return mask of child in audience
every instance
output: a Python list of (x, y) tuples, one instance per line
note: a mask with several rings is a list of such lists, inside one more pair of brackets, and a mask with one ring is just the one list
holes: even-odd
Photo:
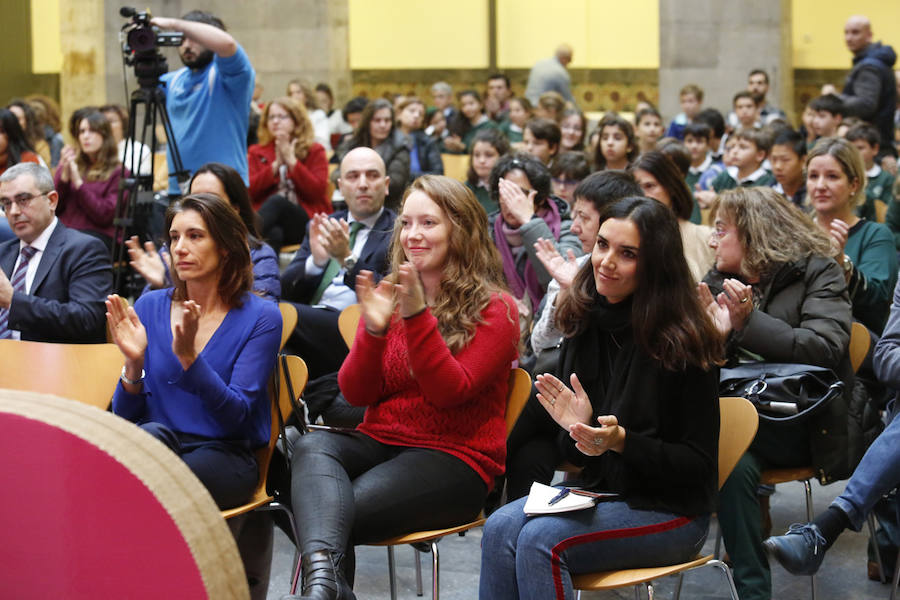
[(739, 128), (751, 128), (760, 126), (759, 117), (760, 108), (759, 103), (759, 98), (753, 95), (750, 91), (742, 90), (733, 96), (733, 109), (739, 123)]
[(459, 110), (448, 124), (449, 134), (443, 141), (446, 151), (454, 153), (461, 153), (470, 151), (475, 136), (479, 131), (490, 128), (498, 128), (497, 124), (486, 115), (482, 99), (476, 90), (462, 90), (458, 95)]
[(772, 185), (774, 189), (803, 210), (808, 210), (806, 182), (804, 171), (804, 166), (807, 152), (806, 141), (800, 133), (787, 129), (776, 134), (769, 157), (776, 182)]
[(868, 123), (863, 123), (854, 127), (847, 132), (846, 139), (856, 147), (862, 157), (866, 171), (866, 177), (865, 202), (856, 208), (857, 216), (871, 220), (876, 220), (876, 199), (884, 202), (888, 207), (891, 203), (894, 177), (875, 163), (875, 159), (880, 149), (880, 135), (878, 129)]
[(493, 168), (499, 159), (509, 153), (510, 145), (508, 141), (500, 131), (493, 129), (486, 129), (477, 133), (473, 142), (472, 147), (466, 185), (474, 194), (479, 203), (485, 208), (486, 213), (490, 215), (497, 211), (499, 207), (497, 201), (492, 198), (490, 192), (490, 175)]
[(642, 153), (656, 149), (656, 144), (662, 135), (663, 131), (662, 120), (661, 116), (657, 110), (651, 107), (639, 109), (636, 115), (635, 134), (637, 140), (639, 152)]
[(599, 139), (594, 156), (595, 170), (614, 169), (625, 170), (637, 156), (638, 151), (633, 128), (630, 122), (613, 113), (607, 113), (598, 125)]
[(522, 144), (524, 128), (528, 120), (532, 118), (533, 114), (533, 110), (530, 102), (524, 97), (514, 97), (509, 99), (509, 106), (508, 119), (502, 122), (499, 129), (505, 134), (510, 143), (514, 148)]
[(587, 122), (582, 112), (576, 108), (570, 108), (563, 111), (560, 123), (561, 137), (560, 147), (562, 152), (573, 151), (583, 151)]
[(702, 175), (713, 165), (713, 161), (709, 144), (712, 130), (706, 123), (699, 121), (686, 125), (684, 135), (684, 145), (690, 155), (691, 161), (688, 174), (685, 179), (690, 191), (694, 191)]
[(721, 112), (713, 108), (707, 108), (700, 112), (697, 116), (695, 120), (710, 125), (711, 131), (709, 146), (714, 162), (722, 161), (724, 156), (724, 149), (723, 138), (725, 138), (725, 120)]
[(812, 124), (816, 113), (812, 108), (810, 102), (805, 108), (801, 116), (801, 125), (798, 132), (804, 137), (807, 145), (807, 149), (811, 148), (815, 141), (816, 135)]
[(766, 171), (762, 166), (771, 148), (771, 139), (768, 134), (759, 129), (740, 129), (731, 136), (736, 140), (732, 153), (734, 164), (730, 166), (712, 182), (712, 186), (716, 193), (737, 187), (771, 186), (775, 181), (771, 174)]
[(553, 91), (547, 91), (539, 96), (538, 103), (535, 109), (535, 117), (549, 119), (559, 124), (562, 114), (566, 107), (566, 102), (563, 96), (557, 92)]
[(552, 188), (554, 194), (565, 201), (571, 209), (574, 198), (574, 192), (578, 184), (590, 174), (590, 167), (583, 152), (570, 151), (561, 153), (550, 168)]
[(559, 150), (561, 135), (561, 130), (555, 121), (544, 118), (537, 117), (527, 121), (523, 135), (524, 150), (542, 162), (548, 169)]
[(694, 84), (688, 84), (682, 88), (679, 95), (681, 107), (683, 112), (678, 114), (669, 125), (665, 135), (682, 141), (684, 128), (688, 123), (693, 122), (699, 112), (700, 112), (704, 93), (700, 87)]
[(811, 127), (815, 134), (816, 139), (824, 137), (831, 137), (836, 135), (838, 127), (846, 114), (846, 110), (843, 101), (836, 94), (827, 94), (818, 97), (811, 102), (809, 106), (814, 113), (811, 122)]

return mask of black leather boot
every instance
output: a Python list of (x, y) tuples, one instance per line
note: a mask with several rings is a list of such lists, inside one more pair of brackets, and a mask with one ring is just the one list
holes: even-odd
[(340, 571), (336, 568), (332, 553), (326, 550), (318, 550), (303, 556), (302, 561), (302, 595), (284, 595), (281, 600), (355, 600), (355, 596)]

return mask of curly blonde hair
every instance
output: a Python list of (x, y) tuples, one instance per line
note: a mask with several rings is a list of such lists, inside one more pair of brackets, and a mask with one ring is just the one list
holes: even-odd
[(830, 239), (813, 221), (810, 217), (770, 187), (741, 187), (721, 193), (715, 210), (716, 214), (735, 226), (743, 252), (741, 271), (746, 275), (768, 277), (774, 268), (781, 264), (816, 255), (828, 257), (834, 254)]
[(278, 105), (290, 115), (294, 123), (294, 127), (291, 133), (295, 155), (299, 161), (305, 160), (310, 147), (315, 143), (313, 126), (306, 109), (292, 98), (282, 97), (271, 101), (265, 107), (261, 116), (258, 131), (259, 144), (263, 146), (273, 142), (274, 137), (269, 130), (267, 124), (270, 108), (274, 105)]
[[(449, 221), (449, 233), (448, 250), (440, 284), (440, 291), (430, 308), (438, 323), (438, 328), (450, 351), (456, 353), (465, 347), (473, 338), (482, 313), (495, 294), (507, 291), (499, 254), (488, 232), (486, 212), (469, 189), (459, 181), (445, 176), (425, 175), (418, 178), (407, 188), (403, 201), (414, 191), (422, 192), (438, 206)], [(396, 218), (390, 253), (392, 276), (407, 259), (400, 241), (403, 216)], [(509, 313), (510, 322), (517, 322), (517, 314)]]

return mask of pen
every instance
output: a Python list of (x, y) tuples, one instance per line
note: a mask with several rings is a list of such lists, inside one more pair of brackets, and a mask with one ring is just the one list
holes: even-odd
[(548, 506), (554, 505), (563, 499), (571, 492), (570, 488), (564, 488), (548, 502)]

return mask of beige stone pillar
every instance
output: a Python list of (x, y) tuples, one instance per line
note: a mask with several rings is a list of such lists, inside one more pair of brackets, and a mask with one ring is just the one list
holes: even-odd
[(60, 0), (60, 31), (63, 62), (60, 77), (60, 102), (64, 121), (63, 126), (63, 133), (71, 144), (66, 119), (75, 110), (86, 105), (100, 105), (106, 103), (106, 89), (104, 83), (106, 56), (104, 44), (104, 0)]
[(715, 107), (726, 115), (731, 110), (733, 94), (746, 88), (748, 72), (755, 68), (764, 69), (769, 75), (771, 87), (768, 99), (793, 118), (793, 69), (791, 47), (791, 1), (785, 0), (660, 0), (660, 65), (659, 74), (660, 108), (665, 119), (669, 120), (680, 111), (678, 94), (681, 87), (689, 83), (696, 83), (705, 90), (704, 107)]

